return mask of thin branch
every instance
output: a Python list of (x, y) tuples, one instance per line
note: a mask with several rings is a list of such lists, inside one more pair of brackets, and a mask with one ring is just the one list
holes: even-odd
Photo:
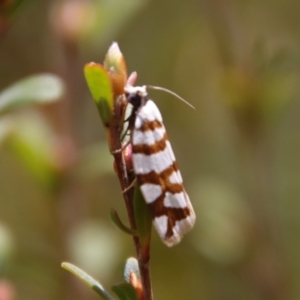
[[(136, 230), (136, 226), (133, 203), (134, 192), (134, 188), (127, 189), (135, 178), (135, 174), (129, 170), (127, 168), (124, 156), (123, 155), (123, 151), (116, 151), (122, 148), (122, 141), (121, 137), (123, 128), (123, 118), (126, 107), (127, 104), (120, 98), (116, 100), (113, 117), (111, 124), (110, 130), (111, 134), (111, 139), (112, 151), (115, 161), (115, 168), (121, 187), (122, 191), (127, 190), (123, 195), (128, 216), (129, 220), (130, 227), (134, 230)], [(151, 300), (153, 299), (149, 267), (150, 251), (149, 247), (141, 247), (140, 241), (138, 236), (133, 236), (133, 239), (139, 265), (144, 295), (144, 300)]]

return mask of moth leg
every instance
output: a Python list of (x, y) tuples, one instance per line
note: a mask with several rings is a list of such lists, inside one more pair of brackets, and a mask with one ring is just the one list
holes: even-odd
[(122, 192), (123, 194), (127, 192), (132, 188), (133, 188), (137, 180), (137, 178), (134, 178), (128, 187), (125, 188)]
[(125, 131), (122, 135), (121, 137), (121, 141), (123, 141), (127, 134), (128, 136), (130, 134), (129, 131), (130, 130), (128, 126)]
[(120, 149), (112, 150), (111, 153), (112, 155), (117, 154), (123, 151), (131, 142), (129, 139), (125, 144), (124, 143)]

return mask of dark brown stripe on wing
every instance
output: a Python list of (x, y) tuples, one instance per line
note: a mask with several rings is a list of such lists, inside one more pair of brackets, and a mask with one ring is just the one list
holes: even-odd
[(176, 223), (176, 221), (179, 221), (185, 219), (189, 216), (192, 215), (188, 206), (185, 208), (179, 208), (165, 207), (164, 204), (165, 193), (163, 193), (157, 200), (152, 203), (149, 204), (150, 209), (153, 220), (154, 219), (161, 216), (167, 216), (168, 222), (167, 231), (165, 235), (166, 239), (170, 238), (175, 235), (174, 234), (173, 228), (175, 227)]
[[(160, 186), (162, 190), (162, 194), (150, 204), (151, 206), (151, 214), (153, 219), (162, 215), (169, 215), (168, 211), (175, 209), (175, 215), (180, 214), (181, 208), (164, 207), (164, 201), (166, 193), (167, 192), (175, 195), (184, 192), (185, 194), (185, 191), (182, 183), (171, 183), (169, 179), (171, 174), (176, 170), (174, 166), (170, 166), (170, 167), (160, 174), (159, 175), (152, 171), (152, 172), (145, 174), (138, 174), (137, 179), (141, 187), (145, 183), (155, 184)], [(186, 215), (186, 212), (183, 214)]]
[(143, 131), (152, 131), (156, 128), (159, 128), (164, 127), (162, 123), (160, 121), (156, 120), (152, 121), (144, 122), (141, 127), (138, 128), (138, 130)]
[(162, 172), (158, 174), (154, 171), (144, 174), (137, 174), (137, 179), (140, 185), (142, 185), (146, 183), (150, 183), (158, 185), (160, 185), (163, 191), (164, 192), (179, 193), (183, 191), (183, 186), (182, 182), (176, 184), (170, 182), (170, 177), (173, 173), (178, 171), (177, 163), (175, 162), (171, 165)]
[(146, 144), (140, 144), (132, 145), (132, 149), (133, 153), (141, 153), (147, 155), (149, 155), (157, 153), (161, 151), (165, 150), (166, 146), (167, 137), (166, 133), (159, 142), (158, 140), (156, 143), (150, 145)]
[(166, 240), (171, 239), (174, 235), (173, 229), (176, 224), (176, 221), (179, 221), (185, 219), (191, 215), (190, 207), (189, 209), (187, 199), (187, 207), (183, 208), (169, 207), (165, 207), (164, 202), (165, 197), (167, 192), (174, 194), (185, 193), (183, 183), (170, 183), (170, 177), (173, 173), (178, 171), (178, 167), (176, 162), (172, 162), (174, 163), (162, 172), (158, 174), (156, 172), (152, 171), (146, 174), (138, 174), (137, 179), (140, 185), (141, 186), (146, 183), (154, 184), (159, 185), (162, 189), (162, 193), (156, 200), (149, 204), (148, 203), (151, 213), (152, 219), (162, 216), (167, 216), (168, 223), (167, 227), (167, 231), (165, 235)]
[(178, 167), (175, 161), (172, 165), (159, 174), (153, 171), (146, 174), (138, 174), (137, 179), (140, 185), (147, 183), (155, 184), (161, 186), (162, 190), (162, 194), (153, 202), (149, 204), (151, 213), (153, 219), (164, 215), (168, 217), (168, 228), (167, 232), (166, 237), (172, 237), (173, 233), (172, 229), (175, 224), (175, 222), (184, 219), (190, 215), (189, 208), (181, 208), (165, 207), (164, 202), (165, 196), (167, 192), (174, 194), (185, 192), (184, 188), (182, 183), (171, 183), (169, 179), (173, 172), (178, 172)]

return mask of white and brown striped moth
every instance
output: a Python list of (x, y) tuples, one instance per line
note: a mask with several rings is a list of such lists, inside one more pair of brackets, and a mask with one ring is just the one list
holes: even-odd
[(131, 133), (132, 155), (133, 168), (142, 193), (150, 209), (154, 225), (162, 241), (168, 246), (172, 246), (179, 243), (184, 234), (192, 228), (195, 222), (195, 214), (188, 196), (184, 188), (181, 174), (178, 168), (175, 157), (166, 133), (161, 114), (154, 102), (148, 98), (148, 94), (145, 86), (139, 87), (125, 86), (125, 95), (128, 102), (132, 104), (133, 108), (129, 120), (129, 128)]

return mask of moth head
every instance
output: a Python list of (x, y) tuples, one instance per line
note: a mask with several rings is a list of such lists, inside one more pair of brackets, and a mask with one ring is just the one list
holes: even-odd
[(134, 107), (138, 107), (145, 102), (148, 96), (147, 89), (146, 91), (146, 86), (132, 86), (128, 85), (124, 87), (124, 89), (125, 95), (129, 103), (130, 102)]

